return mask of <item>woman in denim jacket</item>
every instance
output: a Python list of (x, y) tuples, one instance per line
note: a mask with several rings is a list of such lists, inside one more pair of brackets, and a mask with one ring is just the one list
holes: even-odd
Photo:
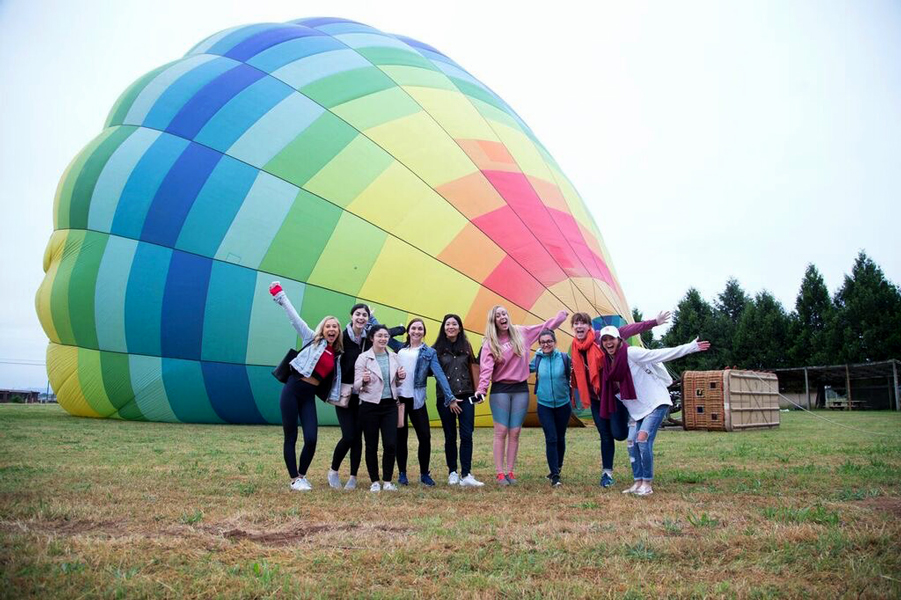
[[(283, 429), (283, 455), (291, 480), (291, 490), (308, 491), (313, 488), (305, 476), (315, 453), (318, 435), (318, 422), (315, 403), (315, 395), (333, 400), (338, 400), (341, 377), (340, 356), (342, 352), (341, 327), (336, 317), (326, 316), (313, 331), (298, 314), (277, 280), (269, 286), (274, 301), (282, 307), (301, 339), (302, 349), (291, 362), (291, 372), (279, 398)], [(304, 443), (298, 463), (295, 458), (299, 418), (303, 432)]]
[(437, 352), (422, 341), (426, 333), (425, 321), (415, 317), (407, 326), (407, 338), (405, 344), (397, 353), (398, 361), (407, 373), (414, 375), (404, 380), (399, 387), (400, 403), (404, 406), (403, 425), (398, 429), (397, 442), (397, 462), (399, 474), (398, 481), (399, 485), (408, 485), (408, 479), (406, 473), (408, 450), (408, 417), (414, 428), (419, 443), (418, 456), (420, 471), (420, 483), (430, 487), (436, 485), (430, 474), (429, 465), (431, 449), (429, 415), (425, 405), (428, 375), (433, 375), (446, 396), (453, 396), (446, 377), (437, 358)]

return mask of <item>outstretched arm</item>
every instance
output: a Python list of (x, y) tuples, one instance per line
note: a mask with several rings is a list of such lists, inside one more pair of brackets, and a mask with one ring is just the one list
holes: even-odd
[(518, 326), (526, 344), (530, 348), (538, 339), (541, 332), (546, 329), (555, 330), (564, 322), (569, 313), (565, 310), (561, 310), (556, 316), (539, 325), (523, 326)]
[(628, 350), (628, 357), (629, 361), (639, 364), (658, 363), (674, 360), (695, 352), (704, 351), (710, 349), (710, 342), (706, 341), (699, 341), (697, 340), (675, 347), (649, 350), (651, 349), (631, 347)]
[(291, 323), (301, 338), (302, 344), (305, 345), (311, 341), (315, 333), (299, 315), (278, 282), (277, 281), (270, 284), (270, 292), (273, 296), (273, 300), (284, 309)]
[[(657, 315), (656, 319), (647, 320), (636, 323), (628, 324), (618, 328), (622, 339), (626, 340), (630, 337), (643, 333), (658, 325), (662, 325), (669, 321), (671, 314), (669, 311), (662, 311)], [(596, 339), (600, 344), (600, 339), (599, 332), (595, 332)]]

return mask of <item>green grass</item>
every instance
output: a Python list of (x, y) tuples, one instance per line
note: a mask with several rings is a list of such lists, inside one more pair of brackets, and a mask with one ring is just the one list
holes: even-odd
[[(446, 487), (442, 432), (432, 429), (432, 472), (439, 484), (434, 490), (413, 485), (394, 494), (332, 492), (324, 477), (339, 431), (322, 427), (311, 474), (313, 493), (290, 492), (281, 456), (281, 431), (279, 427), (178, 425), (73, 418), (55, 406), (0, 406), (0, 597), (82, 598), (459, 597), (892, 598), (901, 594), (901, 415), (889, 413), (825, 413), (841, 427), (798, 413), (784, 413), (780, 429), (730, 434), (666, 430), (657, 436), (655, 495), (638, 499), (619, 492), (631, 483), (624, 444), (617, 444), (616, 485), (608, 491), (596, 487), (599, 474), (598, 437), (593, 428), (569, 429), (562, 489), (548, 486), (541, 430), (523, 431), (516, 487), (500, 489), (492, 484), (491, 430), (476, 430), (474, 473), (488, 483), (479, 491)], [(411, 480), (418, 479), (415, 436), (411, 436)]]

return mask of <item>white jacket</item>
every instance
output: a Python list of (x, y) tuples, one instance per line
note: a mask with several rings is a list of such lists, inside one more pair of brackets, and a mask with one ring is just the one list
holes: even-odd
[(660, 405), (672, 405), (667, 387), (674, 382), (661, 363), (676, 359), (700, 350), (696, 340), (676, 347), (659, 349), (649, 349), (638, 347), (629, 347), (627, 351), (628, 361), (637, 399), (621, 401), (627, 408), (632, 419), (637, 421), (644, 418)]

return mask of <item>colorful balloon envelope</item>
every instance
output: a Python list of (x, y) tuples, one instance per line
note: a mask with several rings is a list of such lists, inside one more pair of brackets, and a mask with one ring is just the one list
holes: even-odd
[[(491, 306), (506, 305), (515, 323), (538, 324), (562, 309), (628, 318), (629, 311), (596, 225), (577, 192), (529, 128), (505, 102), (446, 55), (426, 44), (343, 19), (319, 18), (238, 27), (213, 35), (176, 61), (146, 74), (125, 91), (112, 109), (104, 130), (74, 159), (62, 177), (54, 204), (54, 229), (44, 259), (45, 278), (36, 297), (37, 313), (50, 341), (46, 368), (61, 405), (74, 415), (172, 422), (279, 423), (279, 385), (270, 372), (297, 339), (282, 310), (269, 298), (268, 283), (279, 280), (305, 320), (313, 326), (329, 313), (346, 322), (353, 303), (369, 302), (379, 320), (394, 326), (414, 316), (425, 318), (431, 343), (446, 312), (460, 314), (476, 350)], [(334, 422), (334, 410), (320, 402), (320, 422)], [(479, 423), (489, 424), (487, 403), (479, 408)], [(570, 340), (567, 323), (560, 338), (564, 349)]]

